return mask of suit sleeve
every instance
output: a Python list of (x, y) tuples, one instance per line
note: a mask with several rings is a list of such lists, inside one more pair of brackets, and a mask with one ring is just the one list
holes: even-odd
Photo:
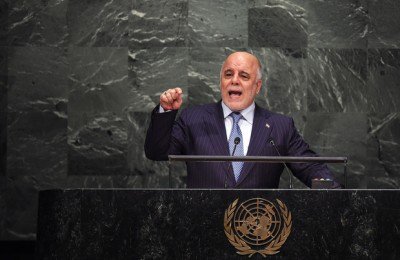
[(187, 128), (185, 125), (185, 110), (183, 110), (182, 115), (175, 121), (178, 110), (170, 111), (171, 112), (158, 113), (159, 109), (158, 105), (152, 112), (149, 126), (147, 131), (144, 148), (146, 157), (151, 160), (162, 161), (168, 160), (168, 155), (171, 154), (177, 155), (184, 154), (186, 150), (186, 138)]
[(170, 145), (171, 135), (175, 118), (177, 114), (177, 110), (163, 113), (158, 113), (159, 107), (158, 105), (151, 113), (151, 118), (149, 126), (146, 134), (144, 150), (145, 150), (145, 154), (148, 159), (159, 161), (168, 160), (168, 153)]
[[(294, 175), (309, 187), (311, 187), (312, 179), (322, 179), (320, 178), (329, 179), (334, 179), (331, 173), (326, 164), (322, 163), (292, 163), (287, 165)], [(309, 146), (300, 135), (295, 127), (293, 119), (290, 119), (290, 124), (288, 136), (288, 144), (287, 142), (288, 152), (287, 150), (289, 156), (316, 157), (318, 156), (315, 152), (311, 150)], [(340, 184), (334, 182), (334, 188), (340, 188)]]

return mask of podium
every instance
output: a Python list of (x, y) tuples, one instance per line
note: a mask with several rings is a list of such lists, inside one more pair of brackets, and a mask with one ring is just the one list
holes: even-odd
[[(398, 259), (400, 255), (400, 192), (396, 190), (233, 190), (131, 189), (74, 189), (70, 190), (51, 190), (41, 191), (39, 195), (39, 212), (37, 236), (37, 259), (225, 259), (264, 259), (262, 253), (271, 258), (292, 258), (296, 259), (313, 258), (381, 258)], [(263, 243), (262, 239), (272, 241), (274, 247)], [(263, 221), (264, 230), (258, 229)]]

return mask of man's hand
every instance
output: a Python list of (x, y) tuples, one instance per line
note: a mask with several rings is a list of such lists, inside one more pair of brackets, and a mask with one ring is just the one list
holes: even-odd
[(173, 89), (169, 89), (161, 94), (160, 97), (160, 103), (161, 107), (165, 110), (176, 110), (180, 108), (183, 102), (182, 97), (182, 95), (183, 93), (181, 88), (175, 88)]

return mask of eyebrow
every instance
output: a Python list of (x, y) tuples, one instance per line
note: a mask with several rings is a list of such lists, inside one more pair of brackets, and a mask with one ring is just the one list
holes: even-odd
[[(252, 73), (245, 71), (247, 70), (242, 70), (238, 72), (240, 73), (239, 74), (245, 73), (249, 75)], [(228, 72), (232, 72), (234, 70), (230, 68), (229, 68), (223, 71), (224, 73)]]

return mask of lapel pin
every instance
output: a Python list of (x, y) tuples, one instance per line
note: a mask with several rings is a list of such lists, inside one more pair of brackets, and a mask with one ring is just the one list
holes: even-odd
[(270, 128), (270, 126), (267, 122), (266, 124), (266, 127), (269, 128)]

